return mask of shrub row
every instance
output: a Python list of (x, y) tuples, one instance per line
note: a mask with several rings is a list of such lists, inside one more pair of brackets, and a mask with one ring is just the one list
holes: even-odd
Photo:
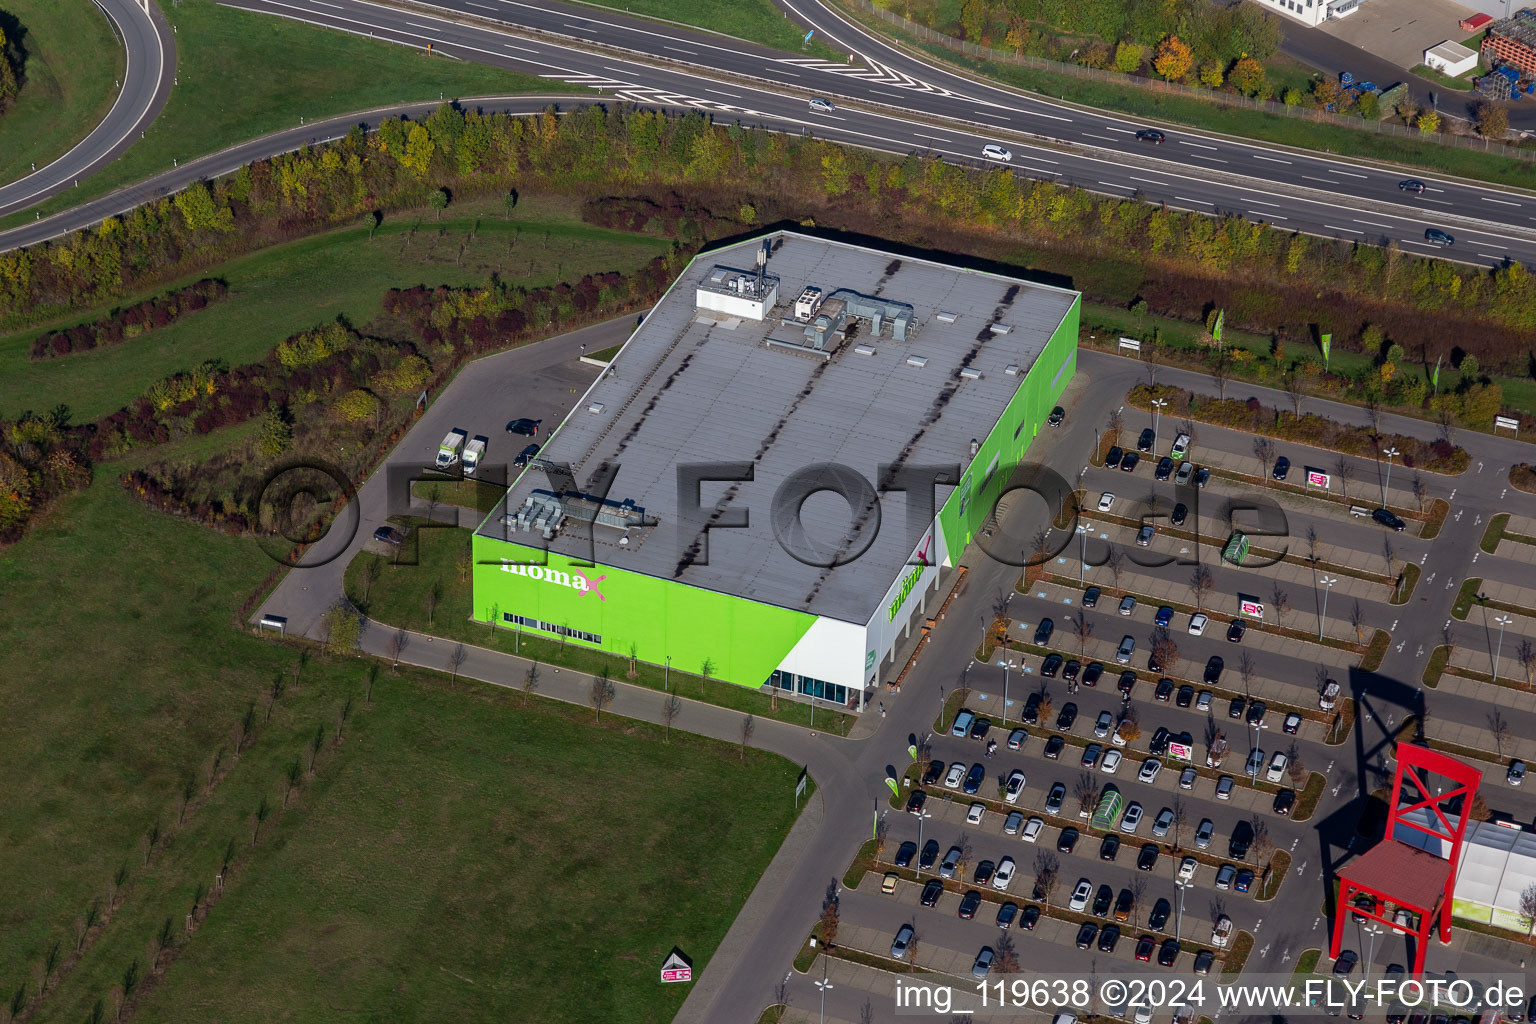
[(227, 297), (229, 287), (221, 280), (207, 279), (171, 293), (130, 306), (115, 309), (96, 321), (41, 335), (31, 344), (30, 357), (35, 361), (121, 344), (148, 331), (164, 327), (184, 316), (201, 310)]

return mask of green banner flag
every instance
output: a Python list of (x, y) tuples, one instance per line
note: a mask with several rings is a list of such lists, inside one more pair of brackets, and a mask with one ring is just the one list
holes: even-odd
[(1432, 375), (1432, 389), (1437, 392), (1438, 390), (1438, 380), (1441, 362), (1441, 357), (1437, 356), (1437, 362)]
[(896, 780), (887, 776), (885, 781), (892, 791), (894, 796), (899, 796), (899, 787)]
[(877, 809), (874, 813), (872, 829), (872, 838), (878, 838), (878, 830), (879, 814)]
[(910, 757), (914, 762), (917, 760), (917, 746), (910, 744), (907, 749)]
[(1321, 348), (1325, 361), (1325, 366), (1330, 357), (1331, 343), (1331, 333), (1323, 333), (1321, 336)]
[(1222, 341), (1222, 335), (1224, 323), (1224, 308), (1218, 312), (1212, 333), (1214, 339), (1219, 346)]

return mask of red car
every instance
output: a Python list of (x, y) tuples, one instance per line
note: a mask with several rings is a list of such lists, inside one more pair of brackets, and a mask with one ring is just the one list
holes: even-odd
[(1149, 962), (1156, 947), (1156, 941), (1151, 935), (1145, 935), (1138, 939), (1135, 948), (1135, 956), (1138, 961)]

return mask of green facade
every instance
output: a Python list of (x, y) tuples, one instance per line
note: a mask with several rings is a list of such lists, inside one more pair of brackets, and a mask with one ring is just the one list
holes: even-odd
[[(981, 443), (978, 453), (939, 512), (950, 561), (957, 562), (976, 529), (985, 521), (1044, 422), (1075, 374), (1081, 301), (1078, 297), (1027, 374), (994, 428)], [(995, 458), (997, 467), (989, 472)]]
[[(567, 641), (628, 658), (633, 643), (636, 658), (654, 664), (669, 663), (681, 671), (698, 674), (706, 658), (712, 663), (711, 677), (752, 687), (761, 686), (816, 620), (814, 616), (603, 565), (589, 566), (560, 554), (476, 534), (473, 538), (473, 594), (475, 618), (514, 627), (502, 617), (509, 614), (598, 636), (598, 642), (573, 636)], [(504, 570), (503, 561), (539, 567), (535, 575), (554, 575), (553, 581)], [(546, 630), (525, 626), (528, 631), (546, 634)], [(589, 581), (583, 590), (578, 580)]]

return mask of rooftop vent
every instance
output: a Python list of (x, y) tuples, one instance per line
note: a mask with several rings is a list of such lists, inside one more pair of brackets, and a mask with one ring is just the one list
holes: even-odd
[(1007, 335), (1012, 329), (1011, 325), (995, 322), (988, 325), (990, 332), (997, 335)]
[(970, 380), (981, 380), (984, 374), (979, 370), (972, 367), (965, 367), (960, 370), (960, 376), (965, 379)]
[(923, 368), (928, 361), (926, 357), (913, 355), (907, 357), (906, 361), (907, 365), (917, 368)]
[(947, 323), (953, 323), (956, 321), (958, 314), (946, 311), (938, 311), (937, 318), (940, 322)]
[(588, 407), (588, 412), (595, 414), (601, 414), (605, 408), (605, 404), (601, 402), (592, 402)]
[(853, 351), (858, 355), (867, 356), (871, 356), (875, 354), (875, 349), (870, 345), (860, 344), (855, 346)]
[(1015, 364), (1009, 364), (1005, 369), (1005, 373), (1010, 376), (1020, 376), (1020, 367)]

